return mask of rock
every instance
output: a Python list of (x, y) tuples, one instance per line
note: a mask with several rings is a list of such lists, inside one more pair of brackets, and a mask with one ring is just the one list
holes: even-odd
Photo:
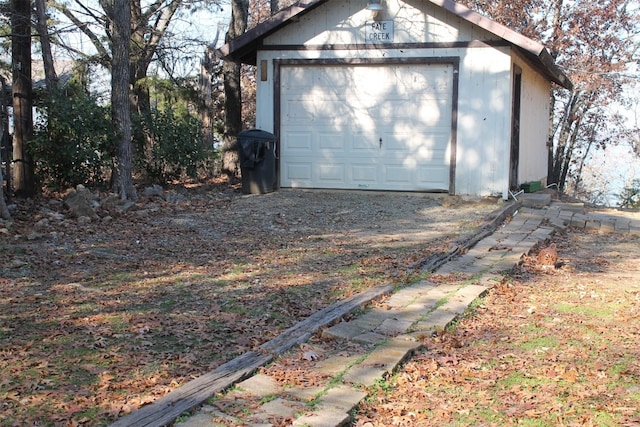
[(127, 200), (123, 202), (117, 206), (117, 211), (120, 213), (124, 213), (129, 211), (135, 206), (135, 202)]
[(162, 186), (156, 184), (150, 187), (145, 188), (142, 193), (143, 197), (154, 198), (164, 198), (164, 194)]
[(66, 217), (62, 214), (55, 212), (53, 212), (49, 214), (50, 220), (61, 221), (63, 221), (65, 218)]
[(85, 225), (91, 223), (92, 219), (91, 217), (87, 216), (79, 216), (77, 219), (78, 224), (81, 225)]
[(35, 223), (35, 228), (38, 229), (45, 229), (49, 227), (50, 225), (49, 219), (45, 218), (42, 219)]
[(65, 199), (65, 203), (70, 210), (73, 216), (77, 218), (84, 217), (88, 217), (92, 219), (97, 219), (98, 216), (92, 205), (93, 198), (91, 192), (81, 185), (79, 185), (76, 189), (69, 192)]
[(28, 263), (27, 262), (20, 259), (12, 259), (7, 266), (10, 268), (14, 269), (23, 267), (28, 265)]
[(165, 199), (168, 203), (172, 203), (173, 204), (181, 202), (185, 200), (186, 199), (184, 195), (175, 192), (171, 192), (166, 194)]

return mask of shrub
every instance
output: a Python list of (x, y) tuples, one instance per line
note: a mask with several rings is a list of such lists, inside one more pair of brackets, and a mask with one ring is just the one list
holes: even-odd
[[(200, 169), (206, 167), (208, 160), (215, 154), (212, 147), (205, 147), (202, 141), (202, 125), (200, 120), (185, 111), (181, 112), (168, 107), (162, 111), (156, 109), (151, 111), (151, 118), (146, 120), (139, 117), (136, 121), (136, 126), (140, 126), (147, 137), (145, 148), (140, 148), (144, 145), (137, 140), (138, 148), (137, 152), (142, 155), (138, 160), (140, 167), (147, 177), (155, 181), (165, 182), (185, 177), (196, 178)], [(135, 133), (141, 135), (140, 131)]]
[(91, 185), (102, 184), (112, 167), (115, 150), (115, 135), (111, 124), (108, 106), (100, 106), (95, 99), (88, 94), (78, 85), (71, 84), (62, 92), (57, 92), (48, 97), (42, 105), (38, 107), (34, 127), (34, 138), (30, 141), (29, 146), (36, 163), (36, 174), (43, 185), (52, 188), (74, 187), (78, 184)]
[(620, 196), (620, 207), (625, 208), (640, 208), (640, 179), (635, 179), (630, 187), (625, 187)]

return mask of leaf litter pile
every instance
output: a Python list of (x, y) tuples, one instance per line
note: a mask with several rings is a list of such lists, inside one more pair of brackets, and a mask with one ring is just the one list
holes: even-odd
[(409, 361), (390, 379), (377, 387), (358, 413), (354, 425), (358, 427), (407, 426), (640, 426), (640, 239), (636, 236), (617, 234), (600, 234), (574, 230), (554, 237), (559, 257), (555, 267), (540, 267), (533, 252), (498, 285), (468, 310), (467, 314), (446, 331), (424, 339), (424, 349)]
[(372, 287), (392, 283), (400, 286), (414, 277), (407, 267), (435, 253), (447, 252), (456, 239), (480, 227), (499, 205), (489, 201), (466, 202), (457, 198), (389, 193), (279, 191), (268, 195), (243, 196), (237, 187), (215, 182), (204, 185), (178, 186), (164, 192), (172, 197), (142, 198), (132, 209), (115, 212), (101, 205), (93, 222), (73, 218), (60, 197), (17, 201), (12, 222), (0, 222), (0, 426), (29, 425), (66, 426), (70, 425), (103, 426), (278, 335), (283, 330), (336, 301)]

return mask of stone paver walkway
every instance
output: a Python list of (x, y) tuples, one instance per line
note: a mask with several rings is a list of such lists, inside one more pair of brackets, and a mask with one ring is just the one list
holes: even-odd
[(275, 419), (290, 419), (293, 426), (333, 427), (347, 424), (351, 418), (349, 414), (366, 396), (366, 389), (393, 372), (396, 367), (421, 347), (421, 337), (444, 328), (468, 308), (469, 304), (502, 279), (504, 272), (516, 265), (535, 245), (548, 239), (555, 233), (570, 227), (640, 235), (640, 220), (611, 214), (586, 213), (581, 204), (555, 202), (546, 194), (533, 194), (521, 199), (522, 205), (509, 222), (479, 242), (466, 253), (442, 265), (435, 273), (463, 273), (459, 282), (439, 284), (424, 280), (393, 293), (382, 305), (371, 308), (349, 320), (325, 329), (321, 337), (342, 343), (328, 350), (322, 346), (322, 339), (312, 347), (319, 359), (307, 361), (308, 372), (296, 372), (306, 385), (281, 386), (275, 379), (264, 373), (258, 373), (239, 383), (219, 399), (200, 408), (195, 414), (175, 425), (181, 427), (197, 427), (221, 425), (221, 420), (226, 420), (226, 425), (272, 426)]

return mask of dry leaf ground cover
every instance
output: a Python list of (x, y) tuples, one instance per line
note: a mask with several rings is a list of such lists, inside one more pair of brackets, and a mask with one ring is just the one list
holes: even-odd
[(370, 287), (392, 283), (399, 285), (413, 279), (409, 265), (434, 253), (448, 251), (456, 238), (484, 224), (486, 216), (498, 207), (495, 201), (466, 202), (456, 198), (388, 193), (280, 191), (264, 196), (246, 196), (226, 183), (181, 186), (166, 191), (172, 197), (141, 199), (132, 209), (120, 214), (98, 207), (99, 220), (88, 222), (72, 218), (60, 199), (18, 200), (13, 221), (0, 223), (0, 425), (103, 426), (242, 353), (255, 348), (307, 316), (343, 298)]
[(555, 237), (561, 264), (557, 269), (540, 269), (530, 257), (469, 310), (468, 314), (442, 335), (424, 338), (425, 349), (412, 359), (387, 382), (381, 382), (357, 415), (355, 425), (359, 427), (402, 426), (640, 426), (640, 238), (622, 234), (600, 234), (575, 231)]

